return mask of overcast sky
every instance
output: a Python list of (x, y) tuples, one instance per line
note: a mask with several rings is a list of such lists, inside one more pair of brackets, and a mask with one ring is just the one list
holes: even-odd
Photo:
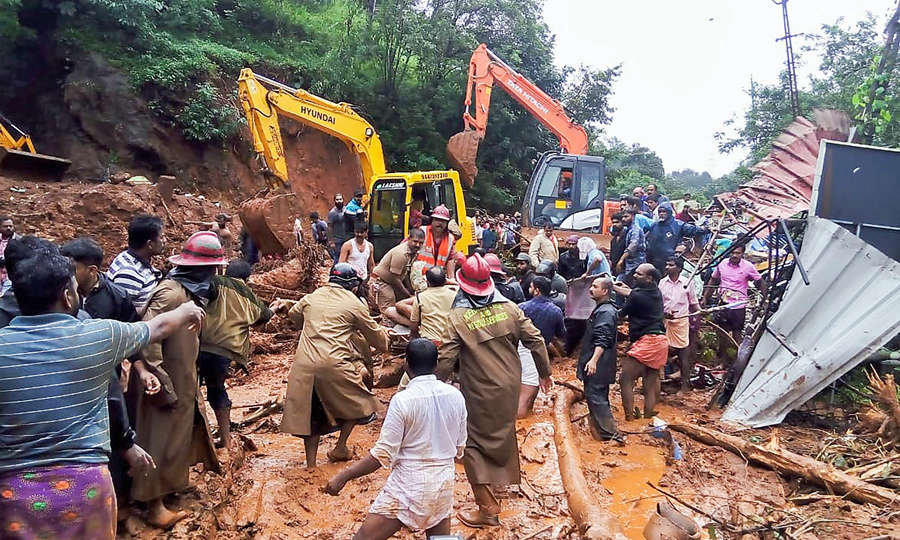
[[(546, 0), (544, 17), (556, 38), (556, 62), (561, 65), (585, 64), (603, 69), (622, 62), (622, 72), (614, 87), (614, 119), (606, 133), (628, 143), (639, 142), (657, 152), (663, 160), (667, 172), (687, 168), (709, 171), (714, 177), (728, 172), (744, 157), (740, 151), (728, 155), (718, 154), (713, 136), (731, 116), (741, 118), (750, 101), (746, 93), (751, 77), (759, 83), (773, 84), (785, 62), (784, 44), (774, 40), (783, 35), (782, 8), (768, 0)], [(855, 22), (871, 11), (884, 21), (888, 11), (896, 5), (895, 0), (790, 0), (788, 8), (792, 33), (817, 33), (822, 24), (833, 23), (840, 17)], [(810, 58), (797, 69), (801, 88), (819, 62)], [(804, 38), (794, 38), (794, 49), (799, 52)]]

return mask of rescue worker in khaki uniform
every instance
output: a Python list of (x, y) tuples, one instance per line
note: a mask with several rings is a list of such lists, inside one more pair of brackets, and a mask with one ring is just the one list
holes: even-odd
[[(148, 345), (133, 366), (138, 376), (130, 378), (130, 388), (127, 394), (134, 402), (136, 443), (149, 452), (158, 467), (133, 478), (132, 499), (148, 504), (147, 522), (156, 527), (166, 529), (189, 514), (184, 511), (172, 511), (162, 502), (166, 495), (187, 490), (189, 486), (189, 470), (195, 463), (203, 463), (207, 468), (219, 472), (220, 466), (214, 447), (198, 382), (197, 360), (199, 349), (199, 334), (185, 327), (172, 334), (160, 343)], [(181, 254), (168, 258), (175, 267), (150, 295), (143, 319), (148, 321), (189, 301), (205, 307), (218, 296), (217, 289), (212, 282), (218, 267), (226, 264), (224, 250), (216, 234), (209, 231), (194, 233), (184, 244)], [(160, 386), (145, 388), (141, 373), (146, 370), (154, 374)]]
[(396, 306), (398, 301), (412, 296), (409, 280), (411, 267), (425, 239), (425, 232), (421, 229), (411, 229), (407, 240), (388, 251), (374, 268), (372, 274), (371, 286), (377, 308), (384, 317), (395, 323), (410, 326), (409, 318), (399, 313)]
[(360, 332), (368, 344), (383, 352), (388, 350), (388, 337), (369, 314), (368, 308), (352, 291), (359, 285), (359, 278), (352, 266), (347, 263), (338, 263), (332, 268), (328, 284), (303, 297), (300, 301), (276, 300), (270, 307), (278, 315), (287, 315), (291, 322), (302, 329), (293, 364), (289, 374), (281, 431), (303, 437), (307, 467), (315, 467), (320, 436), (339, 429), (340, 434), (334, 449), (327, 453), (330, 461), (346, 461), (352, 457), (346, 442), (355, 425), (374, 421), (377, 399), (363, 382), (367, 373), (356, 342)]
[(517, 442), (515, 430), (521, 378), (521, 364), (517, 348), (520, 341), (532, 352), (540, 378), (540, 388), (547, 393), (552, 385), (547, 350), (540, 332), (515, 304), (495, 292), (489, 265), (479, 254), (468, 258), (455, 275), (461, 290), (454, 301), (447, 330), (440, 348), (439, 376), (447, 377), (452, 370), (457, 371), (461, 390), (465, 398), (468, 415), (467, 425), (468, 435), (463, 463), (478, 506), (478, 510), (458, 513), (459, 520), (471, 527), (497, 526), (500, 507), (491, 487), (520, 483), (520, 475)]
[[(438, 205), (431, 213), (431, 224), (421, 228), (425, 233), (424, 241), (411, 267), (410, 276), (410, 283), (417, 293), (427, 289), (427, 282), (424, 278), (425, 272), (434, 267), (439, 267), (443, 269), (446, 275), (451, 277), (451, 282), (456, 267), (455, 248), (456, 237), (451, 227), (455, 222), (451, 220), (450, 212), (445, 205)], [(396, 309), (400, 316), (412, 323), (413, 298), (408, 298), (396, 303)]]

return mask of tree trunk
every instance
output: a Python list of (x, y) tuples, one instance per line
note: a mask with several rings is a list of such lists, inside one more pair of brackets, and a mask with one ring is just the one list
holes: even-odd
[(836, 494), (845, 495), (850, 499), (863, 504), (870, 503), (886, 508), (890, 505), (900, 504), (900, 496), (888, 489), (868, 483), (817, 460), (782, 449), (759, 446), (734, 436), (692, 424), (669, 424), (670, 429), (683, 433), (703, 443), (722, 447), (751, 462), (771, 468), (780, 474), (802, 478), (807, 481), (824, 487)]
[(582, 473), (581, 461), (572, 431), (569, 411), (572, 403), (576, 401), (576, 395), (569, 389), (561, 389), (555, 393), (554, 417), (555, 433), (554, 438), (557, 450), (559, 469), (571, 514), (584, 538), (591, 540), (626, 540), (623, 530), (617, 519), (598, 506)]

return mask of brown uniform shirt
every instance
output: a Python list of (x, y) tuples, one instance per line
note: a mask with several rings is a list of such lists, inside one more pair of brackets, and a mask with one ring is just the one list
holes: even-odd
[[(358, 347), (360, 333), (364, 338), (366, 348), (370, 345), (381, 351), (387, 351), (388, 341), (383, 329), (372, 319), (367, 307), (351, 292), (338, 285), (328, 284), (301, 298), (289, 312), (289, 319), (303, 328), (289, 375), (281, 431), (302, 436), (321, 434), (342, 421), (363, 419), (375, 412), (377, 400), (363, 382), (362, 354)], [(313, 406), (315, 399), (322, 407)]]
[(429, 287), (416, 295), (413, 302), (410, 320), (414, 323), (419, 323), (419, 336), (436, 341), (442, 341), (449, 319), (451, 307), (459, 289), (451, 285), (445, 285), (440, 287)]
[(409, 246), (404, 242), (394, 247), (385, 254), (373, 270), (374, 275), (383, 280), (390, 278), (389, 274), (400, 277), (401, 281), (408, 282), (410, 268), (414, 259), (409, 252)]
[[(170, 493), (183, 491), (189, 487), (189, 468), (200, 461), (213, 470), (219, 471), (219, 464), (213, 445), (198, 383), (197, 361), (199, 342), (197, 333), (182, 327), (160, 343), (148, 345), (140, 354), (150, 370), (159, 377), (162, 388), (158, 394), (151, 396), (146, 395), (138, 377), (131, 377), (128, 395), (136, 404), (135, 420), (136, 442), (152, 456), (158, 467), (144, 475), (135, 475), (132, 486), (132, 497), (139, 501), (149, 501)], [(162, 280), (151, 294), (142, 320), (148, 321), (158, 315), (172, 310), (191, 299), (185, 288), (175, 280)]]
[(515, 304), (498, 295), (484, 305), (473, 305), (465, 295), (458, 295), (454, 301), (444, 342), (439, 349), (438, 376), (446, 377), (452, 370), (456, 370), (468, 412), (468, 438), (463, 462), (470, 484), (518, 484), (520, 478), (517, 443), (515, 429), (521, 378), (521, 364), (517, 348), (520, 341), (532, 352), (538, 373), (543, 379), (550, 374), (548, 355), (544, 341), (539, 331)]

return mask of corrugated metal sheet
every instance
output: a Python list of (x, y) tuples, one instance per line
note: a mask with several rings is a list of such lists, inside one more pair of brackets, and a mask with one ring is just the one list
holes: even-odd
[(857, 365), (900, 332), (900, 264), (833, 222), (811, 215), (799, 257), (809, 275), (810, 285), (804, 285), (798, 271), (794, 273), (778, 312), (769, 321), (769, 326), (787, 346), (783, 345), (768, 332), (764, 332), (739, 382), (722, 419), (754, 427), (780, 423), (788, 412), (804, 403), (836, 379)]
[(737, 192), (718, 195), (719, 201), (729, 205), (738, 205), (757, 219), (786, 218), (809, 208), (820, 143), (821, 139), (847, 140), (850, 122), (846, 114), (839, 111), (816, 109), (813, 113), (813, 122), (798, 116), (773, 143), (772, 151), (751, 169), (755, 174), (752, 180), (741, 186)]

